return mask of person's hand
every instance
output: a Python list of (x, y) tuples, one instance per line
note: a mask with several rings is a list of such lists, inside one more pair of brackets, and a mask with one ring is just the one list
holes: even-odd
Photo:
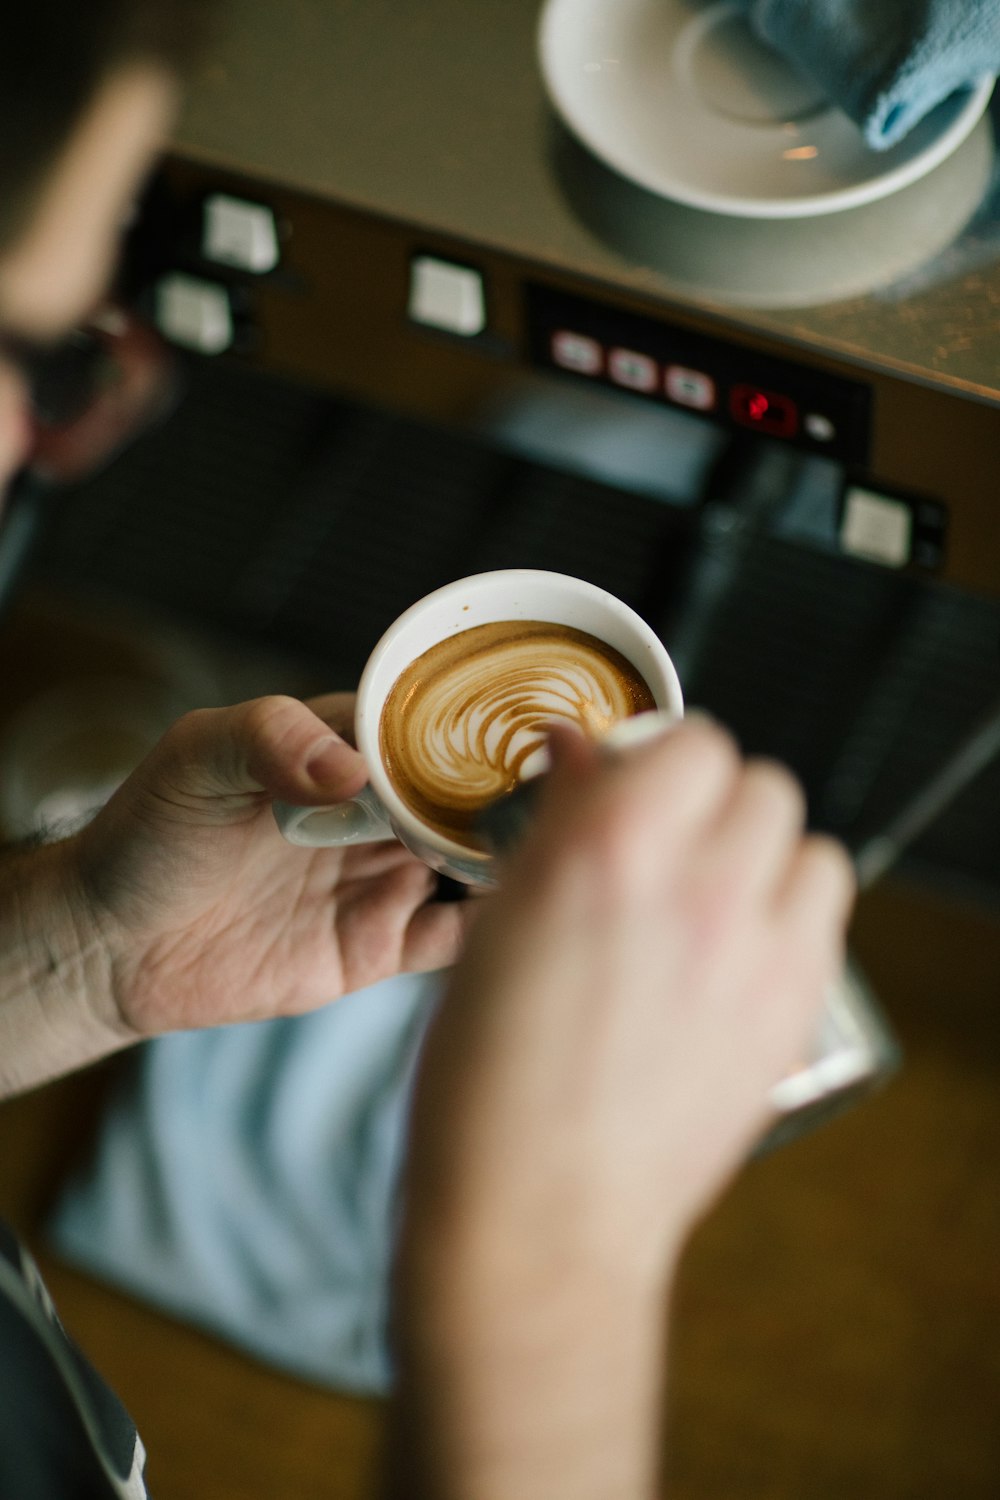
[(827, 985), (838, 971), (853, 882), (846, 854), (830, 840), (803, 836), (803, 797), (790, 776), (772, 764), (743, 762), (728, 736), (706, 721), (691, 720), (609, 764), (583, 739), (553, 736), (554, 764), (533, 826), (502, 871), (502, 888), (480, 914), (427, 1038), (416, 1094), (398, 1280), (401, 1389), (396, 1426), (398, 1493), (445, 1500), (647, 1497), (655, 1493), (666, 1293), (686, 1234), (745, 1155), (768, 1118), (767, 1090), (808, 1053)]
[(707, 720), (694, 718), (609, 765), (581, 736), (554, 735), (555, 762), (533, 828), (503, 870), (501, 886), (473, 930), (426, 1049), (417, 1119), (417, 1173), (433, 1174), (440, 1191), (534, 1228), (549, 1220), (552, 1234), (588, 1235), (594, 1250), (660, 1265), (669, 1239), (683, 1234), (746, 1152), (768, 1118), (768, 1088), (810, 1052), (826, 986), (838, 972), (854, 881), (846, 854), (833, 840), (803, 834), (804, 800), (791, 775), (773, 763), (743, 761), (729, 736)]
[(460, 905), (433, 902), (436, 881), (432, 872), (396, 842), (332, 849), (303, 849), (286, 843), (274, 822), (271, 801), (334, 803), (357, 792), (367, 779), (362, 758), (333, 728), (348, 733), (354, 695), (337, 694), (306, 705), (291, 698), (268, 697), (230, 708), (195, 711), (174, 726), (88, 827), (69, 842), (87, 918), (110, 956), (113, 996), (124, 1025), (136, 1035), (299, 1013), (404, 970), (434, 969), (449, 964), (456, 956), (464, 919)]

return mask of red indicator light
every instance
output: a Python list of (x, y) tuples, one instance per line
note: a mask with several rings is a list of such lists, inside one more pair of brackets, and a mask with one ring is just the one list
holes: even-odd
[(770, 404), (766, 396), (762, 392), (757, 392), (750, 397), (747, 403), (747, 414), (754, 422), (763, 420), (770, 408)]
[(729, 412), (733, 419), (742, 425), (754, 428), (771, 436), (789, 438), (794, 437), (799, 427), (799, 414), (797, 405), (791, 398), (779, 393), (748, 385), (737, 385), (731, 389), (729, 397)]

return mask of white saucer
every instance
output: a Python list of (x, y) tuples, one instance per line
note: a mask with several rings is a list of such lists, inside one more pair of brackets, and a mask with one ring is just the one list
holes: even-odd
[(546, 0), (540, 20), (539, 50), (542, 73), (551, 101), (570, 130), (605, 164), (652, 192), (712, 212), (755, 218), (799, 218), (851, 208), (887, 196), (931, 171), (964, 141), (985, 110), (995, 83), (992, 77), (940, 104), (894, 148), (880, 153), (868, 148), (857, 125), (750, 33), (741, 4), (727, 0)]

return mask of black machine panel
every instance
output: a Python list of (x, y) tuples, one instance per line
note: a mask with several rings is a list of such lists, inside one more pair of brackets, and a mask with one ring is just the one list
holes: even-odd
[[(307, 663), (317, 690), (353, 686), (368, 653), (389, 621), (423, 592), (464, 574), (495, 567), (534, 566), (575, 573), (611, 590), (638, 609), (665, 641), (680, 669), (687, 699), (731, 725), (747, 751), (776, 756), (794, 768), (806, 787), (813, 821), (857, 845), (885, 824), (926, 781), (995, 698), (1000, 680), (1000, 605), (908, 571), (879, 566), (781, 535), (755, 507), (754, 482), (768, 493), (794, 481), (807, 455), (763, 440), (756, 462), (738, 438), (714, 475), (719, 483), (730, 457), (735, 460), (741, 508), (678, 506), (530, 461), (493, 444), (354, 404), (220, 361), (193, 368), (188, 393), (173, 415), (101, 474), (61, 497), (33, 566), (34, 582), (158, 609), (248, 646), (278, 647)], [(912, 875), (962, 887), (993, 901), (1000, 890), (1000, 768), (993, 767), (924, 835), (903, 864)]]
[(871, 392), (865, 384), (827, 375), (789, 361), (774, 359), (738, 345), (555, 290), (537, 283), (526, 288), (531, 359), (538, 365), (613, 386), (761, 436), (783, 440), (862, 470), (869, 460)]

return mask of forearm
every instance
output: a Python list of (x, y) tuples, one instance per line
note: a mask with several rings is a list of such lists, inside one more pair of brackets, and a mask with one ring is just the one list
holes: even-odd
[(100, 932), (89, 918), (76, 878), (71, 841), (56, 844), (10, 849), (0, 852), (0, 1097), (11, 1095), (93, 1061), (128, 1044), (134, 1037), (119, 1016), (112, 993), (110, 957)]
[(443, 1248), (440, 1240), (407, 1249), (401, 1269), (400, 1383), (394, 1406), (386, 1489), (388, 1500), (651, 1500), (657, 1494), (665, 1331), (664, 1297), (643, 1295), (628, 1277), (568, 1269), (546, 1271), (545, 1278)]

